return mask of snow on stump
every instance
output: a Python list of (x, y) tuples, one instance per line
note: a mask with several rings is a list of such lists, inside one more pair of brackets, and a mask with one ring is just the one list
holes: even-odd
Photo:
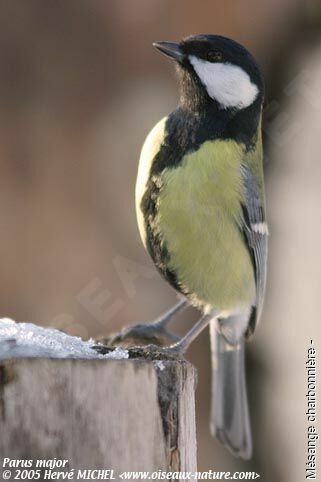
[(65, 334), (57, 330), (39, 327), (26, 323), (18, 323), (5, 319), (0, 321), (0, 458), (43, 460), (61, 459), (68, 460), (64, 470), (114, 469), (114, 477), (125, 471), (196, 471), (196, 440), (194, 394), (196, 373), (192, 365), (182, 360), (147, 360), (136, 350), (112, 349), (104, 353), (104, 349), (92, 340), (86, 341)]

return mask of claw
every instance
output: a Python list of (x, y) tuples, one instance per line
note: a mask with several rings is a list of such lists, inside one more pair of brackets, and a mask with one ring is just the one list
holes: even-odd
[(169, 339), (174, 342), (178, 342), (181, 338), (165, 329), (162, 325), (152, 324), (137, 324), (137, 325), (125, 327), (121, 332), (116, 334), (112, 336), (107, 340), (109, 345), (133, 346), (151, 344), (159, 346), (164, 346)]
[(175, 356), (183, 356), (186, 350), (185, 349), (179, 342), (180, 339), (179, 338), (178, 342), (169, 346), (164, 349), (167, 353), (172, 355)]

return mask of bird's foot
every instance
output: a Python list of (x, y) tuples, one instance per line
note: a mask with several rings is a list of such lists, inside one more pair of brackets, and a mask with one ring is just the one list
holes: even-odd
[(177, 342), (180, 338), (180, 337), (170, 332), (160, 323), (152, 323), (148, 324), (139, 324), (125, 327), (120, 332), (110, 336), (102, 341), (111, 346), (123, 346), (121, 347), (138, 346), (153, 345), (162, 347), (167, 344), (169, 340)]

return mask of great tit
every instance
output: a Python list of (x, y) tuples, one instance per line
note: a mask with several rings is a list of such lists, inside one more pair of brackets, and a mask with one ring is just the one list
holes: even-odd
[(175, 62), (179, 76), (180, 98), (178, 107), (151, 130), (143, 146), (140, 158), (136, 188), (136, 207), (139, 230), (143, 242), (157, 268), (167, 281), (183, 296), (183, 300), (163, 317), (144, 328), (162, 331), (172, 316), (188, 304), (198, 308), (203, 316), (186, 335), (167, 349), (182, 354), (200, 332), (209, 324), (212, 354), (212, 388), (211, 431), (234, 454), (245, 459), (251, 458), (252, 444), (245, 376), (244, 344), (252, 335), (261, 314), (266, 280), (267, 242), (268, 230), (265, 215), (265, 202), (262, 157), (261, 119), (264, 94), (264, 82), (259, 67), (250, 53), (243, 46), (232, 40), (218, 35), (194, 35), (179, 42), (158, 42), (152, 45)]

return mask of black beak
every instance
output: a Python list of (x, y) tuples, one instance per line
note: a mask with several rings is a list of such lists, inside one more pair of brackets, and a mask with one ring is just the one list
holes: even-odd
[(160, 41), (162, 42), (154, 42), (153, 45), (158, 50), (165, 55), (179, 62), (181, 62), (182, 61), (184, 56), (179, 43), (164, 41)]

